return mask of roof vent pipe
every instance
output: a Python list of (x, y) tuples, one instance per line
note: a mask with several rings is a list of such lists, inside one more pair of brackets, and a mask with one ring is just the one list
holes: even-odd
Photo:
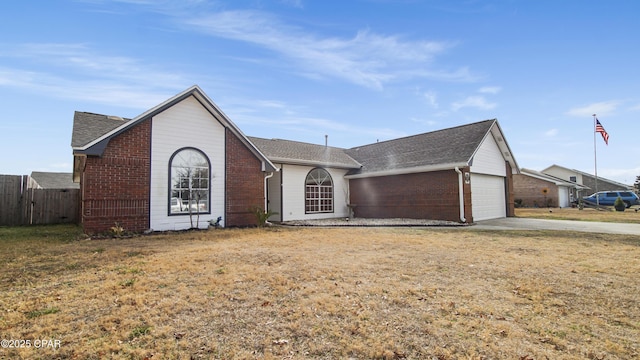
[(325, 135), (325, 147), (329, 146), (328, 145), (328, 135)]

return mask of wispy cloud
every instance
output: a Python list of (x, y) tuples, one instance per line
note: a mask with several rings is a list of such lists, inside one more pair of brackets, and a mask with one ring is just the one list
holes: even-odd
[[(251, 128), (264, 127), (270, 129), (288, 130), (301, 134), (349, 134), (352, 139), (357, 133), (357, 137), (383, 139), (397, 137), (406, 136), (406, 133), (393, 128), (369, 126), (358, 126), (347, 122), (311, 116), (304, 108), (297, 108), (287, 103), (247, 99), (236, 99), (225, 105), (234, 122), (242, 127)], [(254, 107), (247, 107), (247, 104), (257, 104), (258, 108)]]
[(495, 108), (498, 104), (489, 102), (482, 96), (470, 96), (460, 101), (456, 102), (451, 105), (453, 111), (457, 111), (463, 108), (469, 107), (474, 108), (485, 110), (489, 110)]
[[(101, 54), (83, 44), (26, 44), (4, 49), (0, 54), (0, 59), (5, 59), (4, 64), (13, 63), (13, 65), (0, 67), (0, 86), (19, 88), (54, 97), (107, 104), (133, 108), (143, 109), (158, 103), (190, 85), (181, 75), (144, 65), (134, 58)], [(35, 67), (39, 70), (29, 70)]]
[(422, 119), (413, 117), (409, 119), (409, 120), (413, 122), (431, 127), (435, 126), (437, 123), (436, 121), (432, 120)]
[(573, 108), (566, 112), (567, 115), (578, 117), (589, 117), (596, 113), (599, 116), (606, 116), (614, 114), (622, 102), (617, 100), (609, 100), (611, 101), (606, 101), (589, 104), (584, 106), (580, 107)]
[(390, 36), (377, 34), (369, 30), (358, 31), (352, 38), (328, 37), (310, 33), (298, 27), (282, 23), (278, 18), (269, 13), (251, 10), (237, 10), (220, 12), (180, 19), (186, 26), (209, 35), (244, 42), (265, 48), (301, 67), (300, 72), (308, 73), (316, 76), (337, 78), (359, 85), (375, 89), (382, 89), (385, 83), (410, 77), (420, 77), (440, 79), (465, 80), (471, 78), (469, 70), (463, 67), (452, 71), (439, 68), (433, 64), (436, 57), (454, 46), (454, 43), (437, 41), (411, 41), (398, 36)]
[(632, 106), (628, 109), (632, 111), (636, 111), (640, 110), (640, 104), (638, 104), (636, 105)]
[(439, 106), (437, 100), (437, 96), (436, 92), (432, 91), (428, 91), (423, 94), (423, 96), (427, 102), (432, 108), (437, 109)]
[(482, 93), (491, 94), (496, 94), (500, 92), (501, 91), (501, 87), (497, 86), (487, 86), (479, 89), (478, 92)]
[(281, 3), (297, 8), (304, 8), (302, 0), (280, 0)]
[(553, 128), (548, 130), (543, 134), (547, 137), (554, 137), (558, 135), (559, 131), (557, 128)]

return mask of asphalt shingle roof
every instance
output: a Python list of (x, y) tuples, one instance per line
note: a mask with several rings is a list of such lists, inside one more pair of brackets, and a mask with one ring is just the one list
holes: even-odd
[(45, 189), (79, 189), (79, 183), (74, 183), (72, 173), (48, 172), (41, 172), (33, 171), (30, 176), (39, 186)]
[[(280, 139), (267, 139), (256, 137), (247, 137), (271, 162), (284, 162), (351, 169), (349, 174), (364, 174), (385, 171), (407, 169), (437, 165), (468, 163), (479, 146), (496, 121), (492, 119), (455, 127), (347, 149)], [(131, 120), (91, 113), (75, 111), (74, 122), (71, 147), (82, 147)]]
[(268, 158), (273, 162), (284, 161), (305, 164), (311, 164), (328, 166), (346, 168), (359, 168), (360, 164), (350, 156), (346, 154), (344, 149), (335, 147), (306, 143), (294, 141), (278, 139), (267, 139), (255, 137), (249, 137), (249, 140)]
[(351, 168), (350, 174), (364, 174), (382, 171), (405, 169), (435, 165), (468, 163), (494, 124), (496, 120), (492, 119), (442, 130), (346, 149), (279, 139), (266, 139), (254, 137), (248, 137), (260, 150), (267, 157), (274, 162), (285, 161), (296, 163), (304, 163)]
[(116, 117), (85, 112), (76, 111), (74, 114), (74, 120), (71, 145), (73, 147), (78, 147), (83, 146), (95, 140), (114, 129), (122, 125), (131, 119), (124, 119)]
[(446, 164), (465, 163), (469, 162), (496, 120), (492, 119), (474, 123), (427, 133), (352, 148), (345, 151), (349, 155), (364, 166), (351, 174), (363, 174), (380, 171), (406, 169), (425, 166)]

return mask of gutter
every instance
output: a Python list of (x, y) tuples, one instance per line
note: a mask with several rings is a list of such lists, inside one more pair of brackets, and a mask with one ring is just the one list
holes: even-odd
[(384, 176), (397, 175), (417, 173), (438, 171), (454, 169), (460, 167), (468, 166), (469, 164), (466, 162), (460, 162), (456, 163), (452, 163), (414, 167), (386, 170), (366, 172), (364, 173), (343, 176), (347, 179), (353, 179)]
[(464, 207), (464, 202), (463, 181), (463, 174), (460, 170), (458, 166), (456, 166), (454, 170), (458, 173), (459, 197), (460, 221), (464, 223), (466, 223), (466, 219), (464, 215), (465, 210)]

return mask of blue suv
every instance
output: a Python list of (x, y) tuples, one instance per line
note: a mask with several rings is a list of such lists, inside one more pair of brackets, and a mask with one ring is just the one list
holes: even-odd
[(583, 200), (585, 203), (594, 205), (598, 203), (605, 206), (613, 206), (617, 198), (620, 196), (628, 208), (633, 205), (640, 205), (640, 201), (639, 197), (635, 193), (628, 191), (602, 191), (583, 198)]

